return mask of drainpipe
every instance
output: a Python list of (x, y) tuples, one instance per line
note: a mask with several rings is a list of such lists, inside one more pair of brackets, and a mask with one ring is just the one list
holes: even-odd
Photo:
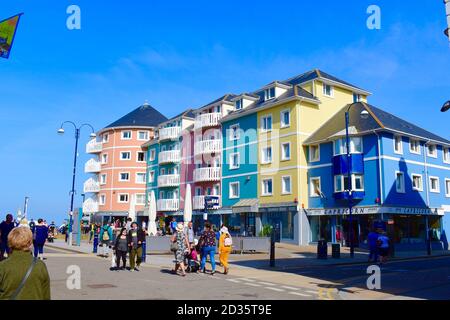
[[(426, 199), (428, 208), (430, 208), (429, 186), (428, 172), (427, 157), (427, 145), (429, 144), (430, 140), (428, 140), (424, 145), (424, 165), (425, 177), (426, 195)], [(431, 256), (431, 239), (429, 233), (429, 222), (428, 215), (425, 215), (426, 238), (427, 250), (427, 254)]]
[[(379, 181), (379, 188), (380, 202), (380, 206), (383, 206), (384, 201), (383, 182), (382, 167), (381, 163), (382, 159), (381, 152), (381, 139), (378, 133), (374, 130), (373, 132), (377, 137), (377, 151), (378, 161)], [(382, 219), (383, 217), (383, 212), (381, 215)]]

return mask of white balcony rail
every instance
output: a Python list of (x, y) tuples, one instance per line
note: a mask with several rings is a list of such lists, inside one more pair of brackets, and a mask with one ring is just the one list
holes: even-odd
[[(193, 209), (196, 210), (203, 210), (205, 207), (205, 197), (204, 195), (202, 196), (194, 196), (193, 201)], [(218, 205), (213, 209), (218, 209), (222, 206)], [(216, 196), (219, 197), (219, 203), (221, 203), (220, 200), (220, 196)]]
[(87, 161), (85, 165), (85, 173), (97, 173), (101, 171), (101, 164), (98, 160), (94, 159), (91, 159)]
[(181, 154), (180, 150), (173, 150), (169, 151), (163, 151), (159, 153), (159, 164), (168, 163), (174, 163), (179, 162), (181, 158)]
[(195, 155), (204, 154), (216, 153), (221, 152), (222, 148), (222, 142), (219, 138), (214, 140), (209, 140), (199, 141), (195, 143), (194, 148), (194, 153)]
[(214, 113), (210, 113), (200, 114), (196, 116), (195, 120), (194, 129), (198, 129), (206, 127), (218, 126), (220, 121), (222, 117), (221, 113), (216, 112)]
[(162, 175), (158, 176), (158, 187), (175, 187), (180, 185), (180, 175), (178, 174), (172, 174), (168, 175)]
[(91, 178), (84, 183), (83, 189), (84, 193), (96, 193), (100, 191), (100, 186), (99, 182), (95, 179)]
[(93, 198), (89, 198), (85, 200), (83, 204), (83, 212), (86, 213), (95, 213), (99, 211), (99, 204), (97, 200)]
[(102, 151), (102, 144), (101, 142), (97, 142), (96, 139), (93, 139), (89, 141), (86, 146), (86, 153), (93, 154), (97, 153), (101, 153)]
[(220, 167), (209, 167), (205, 168), (198, 168), (194, 170), (193, 174), (194, 182), (215, 181), (219, 181), (220, 179), (221, 171)]
[(168, 128), (163, 128), (159, 129), (159, 139), (160, 141), (165, 140), (170, 140), (177, 139), (179, 136), (181, 132), (181, 127), (166, 127)]
[(177, 199), (160, 199), (157, 201), (157, 205), (158, 211), (178, 211), (179, 209), (179, 200)]

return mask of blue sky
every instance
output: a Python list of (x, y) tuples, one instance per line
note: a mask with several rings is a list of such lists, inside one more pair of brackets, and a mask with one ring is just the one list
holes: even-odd
[[(147, 101), (170, 117), (189, 107), (198, 107), (228, 92), (237, 93), (253, 90), (273, 80), (281, 80), (314, 68), (318, 68), (373, 92), (371, 103), (449, 139), (449, 115), (440, 113), (439, 109), (450, 96), (450, 43), (444, 38), (445, 10), (442, 1), (390, 1), (386, 0), (322, 1), (213, 1), (199, 0), (168, 3), (164, 1), (48, 0), (1, 1), (0, 19), (24, 12), (10, 59), (0, 61), (0, 120), (0, 166), (3, 170), (0, 182), (0, 218), (22, 207), (24, 195), (30, 197), (30, 215), (60, 222), (65, 218), (68, 209), (74, 139), (70, 128), (64, 138), (55, 134), (62, 121), (89, 122), (98, 130)], [(79, 32), (66, 29), (66, 8), (73, 3), (81, 7), (82, 28)], [(381, 30), (369, 30), (366, 26), (366, 9), (371, 4), (380, 5), (383, 24)], [(84, 163), (89, 157), (83, 153), (89, 133), (85, 130), (80, 147), (76, 205), (81, 203)]]

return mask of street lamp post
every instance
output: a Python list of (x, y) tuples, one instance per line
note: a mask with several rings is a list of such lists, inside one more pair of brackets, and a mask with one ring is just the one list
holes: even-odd
[(92, 131), (90, 135), (91, 138), (95, 138), (96, 136), (94, 128), (89, 124), (83, 124), (78, 127), (74, 122), (70, 121), (66, 121), (62, 123), (60, 128), (57, 132), (61, 135), (65, 133), (64, 126), (66, 124), (70, 124), (74, 126), (75, 132), (75, 149), (73, 167), (72, 183), (72, 187), (70, 193), (71, 193), (71, 197), (69, 217), (69, 228), (68, 232), (69, 232), (68, 242), (69, 246), (72, 246), (72, 227), (73, 221), (74, 199), (75, 191), (76, 169), (77, 163), (78, 145), (81, 129), (84, 127), (90, 127)]
[[(348, 198), (349, 220), (349, 230), (350, 252), (350, 257), (354, 259), (354, 251), (353, 230), (353, 216), (352, 212), (353, 204), (353, 192), (351, 162), (350, 138), (349, 133), (349, 128), (350, 116), (349, 114), (351, 107), (356, 104), (351, 104), (347, 109), (345, 113), (346, 140), (346, 145), (347, 167), (348, 191)], [(368, 110), (363, 110), (360, 115), (362, 119), (366, 119), (369, 115)]]

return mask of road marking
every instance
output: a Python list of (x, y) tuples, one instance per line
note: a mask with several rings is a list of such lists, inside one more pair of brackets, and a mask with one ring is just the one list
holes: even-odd
[(304, 294), (297, 292), (288, 292), (289, 294), (301, 296), (306, 297), (310, 297), (310, 295)]
[(238, 279), (243, 281), (250, 282), (255, 282), (257, 281), (253, 279), (243, 278)]
[(256, 287), (260, 287), (262, 285), (251, 283), (245, 283), (243, 284)]
[(299, 288), (296, 288), (288, 286), (280, 286), (283, 288), (290, 290), (299, 290)]
[(282, 292), (286, 290), (272, 287), (264, 287), (267, 289), (279, 292)]
[(241, 281), (234, 279), (225, 279), (228, 281), (235, 283), (241, 283)]
[(276, 284), (264, 282), (257, 282), (260, 284), (268, 286), (273, 286)]

